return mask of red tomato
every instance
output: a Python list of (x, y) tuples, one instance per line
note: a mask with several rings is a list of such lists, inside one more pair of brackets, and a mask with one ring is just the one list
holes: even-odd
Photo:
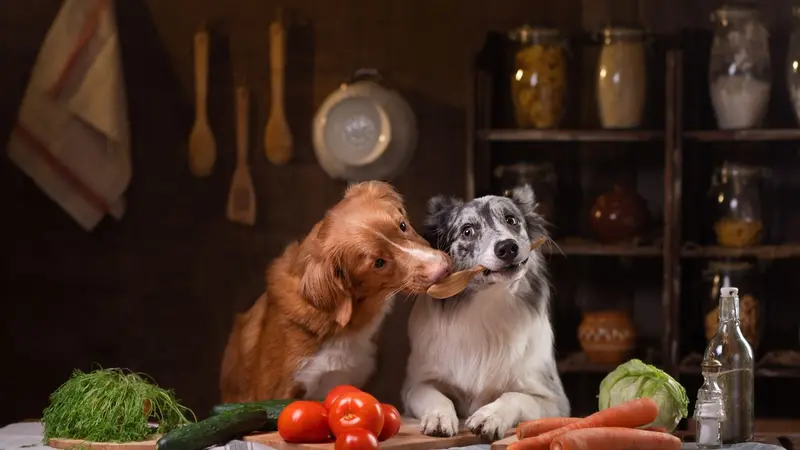
[(346, 431), (336, 439), (334, 450), (374, 450), (379, 448), (378, 440), (375, 435), (364, 429), (360, 428), (354, 428)]
[(328, 412), (319, 402), (298, 400), (293, 402), (286, 406), (279, 416), (278, 421), (278, 433), (286, 442), (305, 443), (315, 443), (326, 442), (330, 434), (330, 429), (328, 423)]
[(340, 385), (335, 387), (329, 391), (323, 403), (326, 409), (329, 410), (337, 398), (343, 394), (353, 392), (362, 392), (361, 390), (353, 386), (349, 385)]
[(329, 412), (329, 425), (332, 432), (337, 437), (347, 430), (358, 428), (363, 428), (377, 436), (381, 432), (384, 422), (383, 411), (378, 401), (372, 395), (362, 392), (356, 392), (342, 395), (334, 402)]
[(388, 439), (398, 433), (402, 423), (401, 416), (398, 410), (393, 405), (387, 404), (380, 404), (383, 412), (384, 422), (381, 432), (378, 436), (378, 441), (383, 441)]

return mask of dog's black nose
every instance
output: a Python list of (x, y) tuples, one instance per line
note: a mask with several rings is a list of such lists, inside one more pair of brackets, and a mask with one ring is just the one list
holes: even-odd
[(500, 259), (505, 262), (511, 263), (516, 257), (519, 249), (518, 245), (515, 240), (511, 239), (507, 239), (499, 242), (495, 244), (494, 251), (495, 255)]

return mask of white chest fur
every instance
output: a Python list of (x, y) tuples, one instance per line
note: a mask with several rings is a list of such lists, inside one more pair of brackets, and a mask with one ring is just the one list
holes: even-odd
[(393, 297), (386, 300), (383, 308), (370, 325), (357, 332), (351, 332), (325, 342), (313, 356), (304, 359), (300, 364), (294, 376), (295, 381), (305, 387), (306, 399), (323, 400), (329, 390), (338, 385), (349, 384), (358, 387), (363, 387), (375, 369), (376, 346), (374, 342), (374, 338), (386, 316), (390, 311), (395, 297)]
[(466, 397), (460, 399), (462, 414), (471, 414), (477, 408), (490, 401), (489, 397), (506, 391), (520, 389), (531, 377), (531, 372), (538, 372), (553, 359), (553, 335), (547, 315), (535, 313), (516, 296), (516, 289), (504, 287), (492, 287), (482, 291), (474, 298), (451, 313), (437, 311), (436, 301), (427, 298), (418, 300), (410, 316), (409, 331), (411, 339), (412, 353), (409, 361), (409, 379), (417, 376), (435, 380), (442, 384), (451, 386)]

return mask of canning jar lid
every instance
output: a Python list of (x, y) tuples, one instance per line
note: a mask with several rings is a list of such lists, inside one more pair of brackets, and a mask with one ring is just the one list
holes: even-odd
[(707, 270), (711, 272), (740, 272), (750, 270), (754, 268), (754, 264), (744, 261), (709, 261), (707, 265)]
[(643, 41), (647, 32), (644, 28), (637, 25), (609, 24), (600, 29), (599, 34), (603, 41), (603, 43), (607, 45), (617, 40), (628, 41)]
[(551, 41), (561, 37), (561, 31), (557, 28), (541, 25), (532, 26), (527, 24), (525, 24), (508, 32), (508, 37), (513, 41), (524, 43), (539, 43), (542, 41)]
[(717, 168), (717, 172), (722, 176), (723, 181), (728, 178), (734, 178), (738, 177), (747, 178), (762, 176), (766, 176), (767, 172), (763, 167), (729, 162), (725, 162), (721, 166)]

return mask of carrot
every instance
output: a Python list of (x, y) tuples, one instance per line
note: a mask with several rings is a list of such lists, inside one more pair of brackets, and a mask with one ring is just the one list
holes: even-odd
[(557, 429), (549, 431), (532, 438), (523, 438), (531, 434), (524, 423), (517, 428), (517, 436), (521, 440), (509, 446), (507, 450), (540, 449), (544, 450), (548, 448), (553, 439), (569, 431), (588, 428), (609, 427), (616, 427), (633, 428), (645, 425), (654, 421), (658, 414), (658, 406), (651, 398), (640, 398), (617, 405), (595, 413), (589, 416)]
[[(525, 425), (525, 437), (530, 438), (562, 427), (581, 420), (579, 417), (547, 417), (523, 422), (521, 425)], [(647, 427), (641, 429), (648, 431), (667, 433), (667, 429), (662, 427)]]
[(524, 437), (534, 437), (549, 431), (557, 429), (583, 419), (574, 417), (548, 417), (522, 422), (518, 427), (518, 438), (522, 438), (524, 433)]
[(680, 450), (682, 446), (681, 440), (671, 434), (627, 428), (613, 427), (606, 428), (593, 428), (574, 430), (555, 438), (550, 446), (550, 450)]

